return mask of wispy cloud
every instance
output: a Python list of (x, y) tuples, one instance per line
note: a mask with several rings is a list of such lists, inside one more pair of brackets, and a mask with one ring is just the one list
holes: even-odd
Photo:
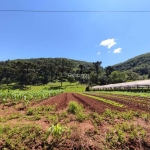
[(118, 48), (114, 50), (113, 53), (121, 53), (122, 48)]
[(97, 55), (100, 55), (100, 52), (98, 52)]
[(108, 51), (109, 54), (111, 51)]
[(116, 44), (115, 39), (113, 37), (112, 39), (108, 39), (101, 42), (100, 45), (101, 46), (105, 46), (109, 48), (107, 49), (109, 49)]

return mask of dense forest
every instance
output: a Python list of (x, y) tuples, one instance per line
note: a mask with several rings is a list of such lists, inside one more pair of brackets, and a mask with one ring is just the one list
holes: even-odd
[(0, 64), (0, 83), (10, 84), (11, 83), (17, 83), (21, 86), (31, 85), (36, 84), (46, 84), (49, 82), (53, 82), (60, 81), (61, 83), (66, 80), (74, 81), (76, 80), (80, 80), (81, 82), (81, 77), (76, 78), (74, 74), (89, 74), (92, 67), (92, 63), (86, 63), (88, 62), (74, 60), (63, 58), (40, 58), (36, 59), (24, 59), (26, 60), (21, 59), (13, 60), (1, 61)]
[(61, 87), (64, 81), (69, 81), (70, 83), (78, 81), (82, 84), (97, 85), (102, 85), (114, 83), (128, 82), (130, 81), (141, 80), (145, 79), (150, 78), (150, 53), (145, 53), (147, 54), (144, 54), (128, 60), (126, 62), (104, 68), (101, 66), (102, 62), (100, 61), (92, 62), (88, 62), (82, 61), (63, 58), (48, 58), (26, 59), (21, 59), (1, 61), (0, 64), (0, 84), (6, 84), (15, 83), (16, 86), (24, 87), (27, 85), (35, 85), (46, 84), (49, 82), (60, 82)]

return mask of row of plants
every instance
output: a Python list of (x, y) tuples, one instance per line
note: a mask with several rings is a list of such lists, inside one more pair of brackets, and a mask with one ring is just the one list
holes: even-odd
[(129, 96), (142, 97), (150, 98), (150, 93), (145, 93), (147, 92), (143, 93), (145, 92), (139, 92), (135, 93), (137, 92), (133, 92), (119, 91), (94, 91), (94, 93), (100, 93), (113, 94), (122, 95), (127, 96), (125, 95)]
[(86, 93), (89, 95), (95, 96), (101, 98), (111, 99), (112, 101), (112, 99), (116, 102), (117, 102), (128, 105), (131, 104), (139, 108), (145, 109), (146, 110), (150, 110), (150, 101), (143, 98), (140, 98), (132, 96), (131, 97), (122, 95), (118, 95), (103, 93)]
[(101, 96), (106, 97), (104, 96), (114, 98), (121, 99), (132, 102), (136, 102), (142, 104), (147, 104), (145, 105), (150, 104), (150, 99), (138, 97), (132, 96), (118, 95), (113, 94), (101, 93), (86, 93), (88, 94), (97, 96)]
[(102, 98), (100, 98), (96, 96), (91, 95), (83, 93), (78, 93), (81, 95), (89, 97), (100, 101), (105, 102), (105, 103), (110, 104), (117, 107), (121, 107), (121, 109), (124, 105), (110, 100)]
[(33, 91), (15, 91), (11, 90), (7, 91), (0, 90), (0, 104), (3, 103), (3, 104), (11, 102), (11, 103), (15, 103), (16, 104), (20, 102), (24, 102), (28, 104), (29, 102), (33, 100), (38, 101), (54, 96), (59, 94), (63, 92), (62, 90), (49, 90)]
[(150, 88), (123, 88), (109, 89), (102, 89), (96, 88), (98, 89), (93, 89), (93, 91), (105, 91), (112, 92), (116, 91), (117, 93), (117, 91), (122, 92), (132, 92), (137, 93), (135, 92), (140, 93), (138, 92), (145, 93), (150, 93)]

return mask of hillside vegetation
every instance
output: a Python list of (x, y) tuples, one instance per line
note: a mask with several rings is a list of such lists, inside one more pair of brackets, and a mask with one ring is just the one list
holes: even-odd
[(46, 84), (49, 82), (55, 82), (60, 81), (61, 83), (67, 80), (67, 81), (72, 82), (82, 80), (79, 78), (75, 78), (73, 75), (72, 78), (68, 78), (68, 74), (77, 74), (90, 73), (90, 70), (93, 65), (92, 64), (92, 63), (81, 61), (64, 58), (39, 58), (35, 59), (23, 59), (11, 60), (1, 61), (0, 64), (0, 83), (3, 84), (17, 83), (22, 87), (27, 85), (42, 84)]
[(62, 87), (62, 83), (67, 81), (71, 83), (78, 81), (82, 84), (97, 85), (104, 85), (114, 83), (119, 83), (138, 80), (142, 80), (150, 78), (150, 53), (145, 53), (147, 54), (140, 55), (126, 61), (125, 62), (104, 68), (101, 66), (102, 62), (100, 61), (92, 62), (88, 62), (63, 58), (48, 58), (26, 59), (21, 59), (1, 61), (0, 64), (0, 84), (7, 84), (15, 83), (15, 86), (14, 86), (23, 88), (27, 86), (28, 85), (44, 85), (50, 82), (61, 82), (60, 86)]
[(150, 70), (150, 51), (149, 53), (143, 54), (130, 59), (122, 63), (121, 63), (114, 65), (113, 66), (115, 70), (122, 71), (130, 70), (134, 72), (139, 73), (141, 75), (147, 75)]

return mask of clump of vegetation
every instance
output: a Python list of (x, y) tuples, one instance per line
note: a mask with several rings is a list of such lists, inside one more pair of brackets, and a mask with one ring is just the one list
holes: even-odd
[(78, 104), (78, 103), (74, 101), (70, 101), (69, 104), (68, 112), (69, 112), (76, 115), (76, 119), (81, 122), (84, 120), (85, 120), (86, 116), (87, 117), (84, 113), (84, 111), (83, 106)]
[(70, 132), (68, 131), (70, 131), (69, 128), (66, 127), (62, 125), (58, 124), (54, 125), (55, 124), (51, 125), (51, 126), (48, 131), (48, 136), (51, 135), (52, 135), (53, 139), (54, 140), (58, 141), (59, 139), (65, 135), (69, 135)]
[(69, 106), (68, 111), (69, 112), (73, 114), (76, 114), (84, 110), (83, 109), (82, 105), (79, 105), (77, 102), (73, 101), (70, 101), (69, 104), (68, 108)]
[(101, 125), (104, 119), (104, 117), (103, 116), (98, 114), (99, 113), (91, 112), (89, 115), (90, 120), (92, 120), (92, 121), (94, 125), (94, 126), (98, 126)]
[(43, 132), (38, 126), (32, 125), (23, 125), (21, 126), (16, 126), (12, 128), (9, 126), (0, 126), (0, 141), (2, 141), (2, 144), (0, 148), (3, 149), (19, 150), (24, 149), (28, 150), (33, 149), (37, 149), (35, 148), (41, 147), (42, 149), (46, 149), (46, 133)]
[(90, 86), (88, 85), (85, 90), (86, 91), (91, 91)]
[[(106, 142), (107, 148), (112, 149), (123, 149), (128, 148), (129, 150), (129, 147), (127, 147), (131, 144), (129, 143), (134, 143), (134, 142), (136, 143), (138, 141), (142, 141), (144, 138), (146, 134), (145, 130), (140, 126), (137, 125), (137, 126), (133, 124), (128, 124), (124, 122), (125, 123), (122, 123), (117, 125), (113, 128), (107, 132), (106, 137)], [(138, 144), (140, 144), (139, 142)]]
[(150, 114), (148, 114), (144, 113), (143, 115), (142, 113), (142, 117), (145, 121), (146, 122), (148, 123), (150, 120)]

